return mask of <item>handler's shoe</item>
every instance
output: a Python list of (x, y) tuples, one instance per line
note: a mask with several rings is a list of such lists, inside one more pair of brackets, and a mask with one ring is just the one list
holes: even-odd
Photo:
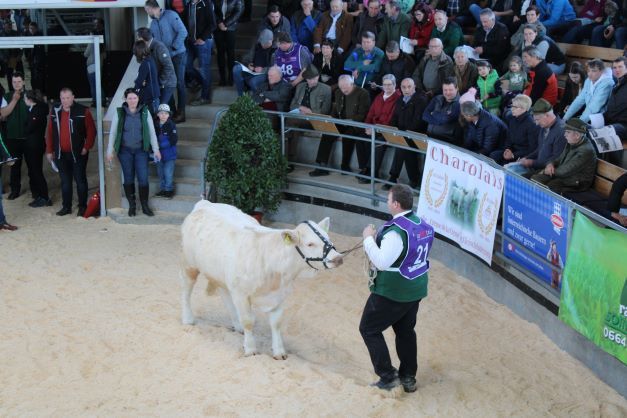
[(400, 385), (401, 383), (398, 377), (394, 377), (394, 378), (390, 380), (388, 379), (385, 380), (382, 378), (378, 381), (371, 384), (371, 386), (376, 387), (380, 389), (389, 391), (396, 387)]
[(403, 388), (406, 393), (412, 393), (416, 391), (417, 390), (417, 386), (416, 379), (413, 377), (404, 377), (400, 378), (400, 380), (401, 385), (402, 384)]

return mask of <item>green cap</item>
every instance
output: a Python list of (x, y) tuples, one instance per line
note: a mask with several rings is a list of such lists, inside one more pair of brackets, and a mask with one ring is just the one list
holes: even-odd
[(531, 109), (532, 113), (537, 114), (547, 113), (548, 112), (552, 110), (552, 105), (546, 100), (542, 98), (541, 98), (533, 105)]
[(564, 129), (567, 130), (585, 134), (587, 133), (588, 125), (580, 119), (578, 118), (572, 118), (565, 122), (565, 124)]

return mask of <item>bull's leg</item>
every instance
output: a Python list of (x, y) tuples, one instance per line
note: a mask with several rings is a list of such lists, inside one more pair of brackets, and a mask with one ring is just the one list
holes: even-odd
[(223, 288), (219, 288), (219, 292), (228, 311), (231, 318), (234, 330), (240, 333), (245, 332), (241, 324), (240, 324), (237, 311), (234, 305), (229, 291)]
[(199, 270), (192, 268), (187, 268), (183, 267), (180, 271), (180, 275), (182, 288), (181, 298), (182, 308), (182, 315), (181, 320), (183, 324), (190, 325), (194, 325), (194, 316), (191, 309), (191, 304), (190, 300), (192, 291), (199, 273)]
[(244, 352), (245, 356), (257, 355), (256, 344), (253, 334), (254, 319), (255, 320), (249, 300), (247, 296), (238, 296), (231, 294), (232, 300), (238, 314), (240, 324), (242, 325), (244, 334)]
[(273, 310), (269, 312), (269, 320), (271, 328), (272, 334), (272, 347), (273, 355), (274, 359), (279, 360), (283, 360), (287, 359), (287, 355), (283, 343), (281, 333), (281, 327), (283, 310), (281, 306), (279, 306)]

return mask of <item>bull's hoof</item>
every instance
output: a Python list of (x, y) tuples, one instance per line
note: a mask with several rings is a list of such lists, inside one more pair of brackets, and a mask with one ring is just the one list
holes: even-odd
[(288, 355), (284, 353), (283, 354), (273, 355), (273, 358), (276, 360), (286, 360), (288, 357)]
[(193, 316), (189, 317), (185, 316), (183, 317), (182, 317), (181, 321), (183, 325), (194, 325), (195, 323), (195, 319)]
[(230, 329), (231, 331), (236, 332), (240, 334), (244, 334), (244, 329), (242, 327), (238, 326), (231, 326)]
[(259, 354), (259, 352), (255, 350), (251, 350), (249, 351), (245, 351), (244, 354), (245, 357), (249, 357), (254, 356)]

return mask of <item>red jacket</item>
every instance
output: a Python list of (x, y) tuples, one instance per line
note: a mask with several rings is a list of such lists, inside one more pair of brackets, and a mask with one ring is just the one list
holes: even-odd
[(415, 18), (412, 18), (412, 24), (409, 31), (409, 39), (416, 39), (418, 42), (417, 47), (422, 48), (426, 48), (428, 45), (434, 25), (434, 13), (432, 12), (426, 16), (425, 22), (421, 23), (418, 23)]
[(532, 103), (535, 103), (539, 98), (543, 98), (549, 102), (553, 107), (557, 103), (558, 97), (558, 82), (555, 75), (548, 66), (545, 61), (541, 61), (534, 69), (529, 71), (529, 77), (530, 81), (523, 93), (532, 99)]
[(393, 115), (396, 102), (401, 96), (400, 90), (396, 90), (388, 99), (384, 101), (383, 98), (384, 93), (382, 92), (378, 95), (375, 98), (371, 105), (365, 120), (365, 123), (385, 125), (389, 126)]

